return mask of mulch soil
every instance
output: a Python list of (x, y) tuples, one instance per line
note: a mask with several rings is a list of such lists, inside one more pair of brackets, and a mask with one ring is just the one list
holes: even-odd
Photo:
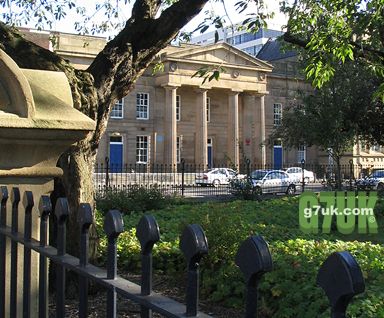
[[(155, 275), (153, 282), (153, 290), (163, 295), (171, 298), (184, 304), (185, 292), (184, 282), (175, 287), (175, 284), (171, 284), (166, 276), (159, 275)], [(199, 306), (199, 310), (214, 317), (223, 318), (239, 318), (244, 316), (244, 313), (240, 310), (236, 310), (231, 308), (227, 308), (217, 304), (213, 304), (200, 299)], [(103, 289), (96, 292), (89, 295), (88, 303), (89, 313), (89, 318), (106, 318), (106, 293)], [(117, 304), (117, 317), (122, 318), (128, 317), (133, 318), (140, 318), (140, 307), (131, 301), (118, 297)], [(69, 288), (68, 287), (65, 307), (66, 312), (65, 317), (78, 317), (78, 298), (73, 296), (78, 294), (73, 288)], [(55, 296), (52, 292), (50, 296), (49, 313), (49, 318), (55, 318), (56, 309), (55, 306)], [(118, 273), (123, 277), (137, 284), (140, 284), (140, 276), (136, 275)], [(160, 314), (154, 313), (153, 317), (162, 317)]]

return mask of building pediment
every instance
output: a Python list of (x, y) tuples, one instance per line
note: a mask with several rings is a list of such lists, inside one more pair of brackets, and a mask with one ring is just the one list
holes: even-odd
[(217, 43), (217, 44), (205, 46), (188, 45), (173, 49), (174, 50), (167, 50), (163, 56), (164, 60), (175, 61), (179, 61), (202, 64), (219, 65), (226, 67), (231, 67), (251, 69), (267, 72), (271, 72), (273, 67), (268, 63), (258, 59), (226, 43)]

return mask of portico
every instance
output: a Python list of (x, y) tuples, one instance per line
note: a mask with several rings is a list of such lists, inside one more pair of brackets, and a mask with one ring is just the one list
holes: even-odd
[[(183, 49), (166, 51), (161, 57), (164, 64), (164, 72), (155, 75), (155, 85), (165, 88), (164, 147), (164, 163), (176, 165), (178, 160), (177, 137), (183, 135), (183, 142), (193, 145), (193, 149), (183, 147), (183, 156), (188, 162), (203, 166), (208, 165), (208, 139), (212, 140), (213, 154), (213, 161), (222, 163), (226, 161), (239, 166), (241, 156), (240, 149), (244, 152), (245, 156), (257, 161), (261, 164), (265, 164), (265, 149), (262, 145), (265, 138), (265, 128), (264, 95), (269, 94), (266, 90), (266, 74), (272, 70), (271, 66), (248, 55), (224, 43), (220, 43), (209, 47), (189, 46)], [(199, 77), (192, 77), (198, 70), (205, 67), (215, 65), (220, 66), (222, 70), (219, 80), (205, 81)], [(177, 120), (176, 115), (177, 95), (181, 104), (179, 112), (188, 113)], [(192, 137), (194, 142), (187, 142), (187, 137)]]
[[(113, 136), (119, 135), (122, 142), (121, 160), (122, 164), (166, 164), (176, 168), (182, 158), (189, 164), (195, 164), (201, 167), (229, 164), (239, 165), (244, 157), (258, 164), (265, 163), (265, 148), (261, 146), (265, 139), (265, 125), (264, 98), (266, 94), (267, 74), (272, 71), (272, 66), (245, 53), (225, 43), (202, 47), (194, 45), (170, 46), (163, 50), (159, 58), (163, 66), (163, 71), (153, 74), (150, 67), (139, 79), (134, 90), (121, 102), (115, 113), (122, 117), (110, 118), (105, 139), (101, 142), (99, 154), (108, 153)], [(214, 79), (210, 81), (194, 75), (201, 69), (206, 69), (206, 76), (211, 76), (215, 70), (220, 70), (219, 80)]]

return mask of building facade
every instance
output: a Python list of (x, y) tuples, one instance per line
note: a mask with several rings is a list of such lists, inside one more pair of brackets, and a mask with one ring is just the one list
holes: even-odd
[[(188, 163), (206, 166), (214, 166), (219, 164), (230, 163), (238, 165), (245, 157), (260, 164), (266, 164), (266, 146), (261, 146), (265, 136), (265, 97), (268, 93), (267, 88), (267, 76), (273, 68), (267, 63), (257, 59), (225, 43), (221, 43), (203, 47), (196, 45), (169, 46), (159, 56), (165, 70), (153, 74), (153, 67), (149, 68), (137, 82), (133, 91), (113, 108), (106, 132), (100, 144), (98, 160), (102, 161), (107, 156), (113, 165), (135, 164), (167, 164), (176, 165), (182, 158)], [(221, 67), (223, 71), (219, 80), (203, 81), (202, 77), (192, 77), (200, 69), (213, 66)]]
[[(153, 73), (155, 64), (151, 65), (138, 80), (133, 91), (117, 103), (112, 111), (106, 132), (101, 141), (97, 158), (98, 163), (103, 163), (108, 156), (110, 163), (119, 166), (130, 164), (169, 164), (176, 165), (183, 158), (186, 163), (208, 166), (243, 163), (248, 158), (254, 165), (265, 165), (276, 168), (299, 164), (303, 159), (310, 164), (330, 164), (329, 154), (316, 148), (302, 145), (296, 149), (289, 149), (279, 140), (269, 140), (269, 136), (275, 126), (280, 124), (286, 107), (294, 103), (298, 103), (298, 91), (310, 91), (311, 87), (304, 79), (294, 52), (282, 52), (279, 42), (269, 39), (263, 46), (256, 58), (224, 42), (205, 46), (193, 45), (170, 46), (159, 54), (157, 61), (162, 63), (163, 70)], [(86, 69), (106, 44), (106, 38), (51, 32), (44, 32), (27, 29), (21, 29), (27, 38), (46, 48), (54, 51), (70, 61), (79, 69)], [(384, 165), (384, 148), (379, 146), (370, 146), (359, 141), (343, 158), (343, 163), (348, 164), (350, 160), (364, 168)], [(215, 69), (222, 68), (219, 80), (204, 81), (202, 77), (192, 76), (205, 67), (210, 76)]]

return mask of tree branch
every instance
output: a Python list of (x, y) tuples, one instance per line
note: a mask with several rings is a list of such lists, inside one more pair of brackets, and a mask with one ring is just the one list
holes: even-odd
[(140, 20), (154, 18), (156, 15), (163, 1), (159, 0), (137, 0), (134, 5), (132, 10), (132, 14), (131, 18), (135, 20)]
[[(348, 42), (355, 48), (354, 51), (357, 56), (363, 57), (365, 56), (364, 51), (371, 53), (379, 57), (384, 58), (384, 52), (361, 44), (353, 41)], [(305, 49), (307, 45), (309, 42), (309, 40), (304, 40), (297, 37), (286, 31), (283, 35), (283, 39), (287, 42)]]
[(22, 68), (53, 71), (60, 71), (65, 73), (71, 86), (74, 107), (95, 120), (95, 103), (96, 95), (93, 86), (93, 79), (89, 73), (77, 70), (66, 60), (60, 57), (60, 56), (25, 39), (18, 30), (0, 22), (0, 48), (3, 50)]

